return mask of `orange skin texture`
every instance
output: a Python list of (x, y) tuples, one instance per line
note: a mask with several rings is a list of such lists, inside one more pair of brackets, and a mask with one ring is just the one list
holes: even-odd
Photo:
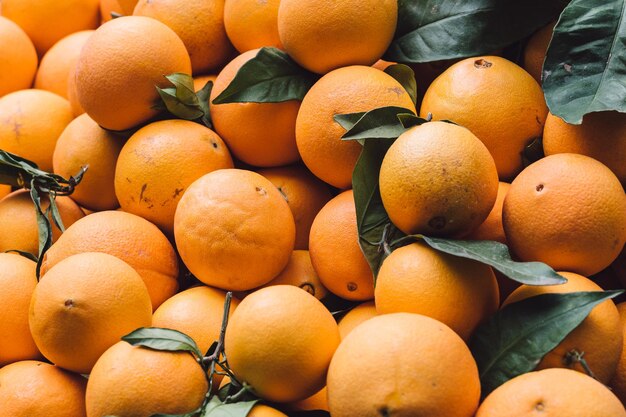
[(486, 147), (467, 129), (449, 123), (432, 122), (411, 129), (402, 134), (389, 149), (382, 162), (379, 179), (380, 190), (383, 204), (392, 222), (406, 234), (422, 233), (432, 236), (443, 236), (460, 237), (474, 230), (487, 218), (495, 203), (498, 189), (498, 176), (494, 162)]
[(156, 226), (141, 217), (121, 211), (104, 211), (88, 215), (66, 231), (52, 247), (45, 254), (41, 270), (43, 275), (55, 265), (67, 257), (84, 252), (103, 252), (114, 256), (126, 262), (138, 272), (146, 285), (151, 299), (153, 309), (157, 308), (161, 303), (175, 294), (178, 288), (178, 261), (174, 250), (170, 242)]
[(174, 414), (183, 414), (191, 412), (200, 406), (208, 389), (208, 385), (203, 371), (192, 355), (186, 352), (174, 352), (160, 351), (139, 347), (134, 347), (121, 340), (104, 353), (93, 368), (87, 385), (86, 404), (88, 416), (98, 417), (110, 415), (121, 417), (150, 416), (157, 413)]
[(278, 29), (278, 12), (280, 0), (267, 0), (263, 1), (253, 0), (226, 0), (224, 8), (224, 21), (226, 32), (230, 40), (238, 51), (241, 53), (254, 49), (264, 47), (274, 47), (283, 49), (279, 36)]
[(68, 84), (69, 74), (76, 65), (82, 48), (87, 40), (95, 31), (93, 30), (87, 30), (71, 34), (63, 38), (53, 45), (43, 57), (36, 75), (34, 88), (50, 91), (63, 97), (68, 99)]
[(0, 100), (0, 149), (17, 155), (36, 163), (41, 170), (52, 171), (52, 157), (55, 145), (59, 136), (73, 118), (69, 102), (60, 96), (44, 90), (29, 89), (19, 91), (3, 96)]
[(250, 384), (257, 395), (267, 400), (277, 402), (290, 402), (307, 398), (323, 388), (329, 363), (340, 341), (340, 337), (336, 322), (330, 313), (321, 302), (311, 295), (291, 285), (277, 285), (258, 290), (246, 297), (235, 311), (226, 330), (225, 352), (232, 370), (237, 378)]
[(154, 223), (169, 236), (173, 236), (174, 216), (179, 201), (186, 189), (196, 180), (206, 174), (215, 170), (233, 167), (233, 162), (228, 149), (220, 137), (207, 127), (190, 121), (176, 119), (154, 122), (142, 128), (132, 135), (121, 150), (115, 170), (115, 191), (123, 210), (140, 216)]
[(296, 234), (295, 249), (308, 249), (310, 232), (311, 226), (316, 215), (328, 201), (332, 198), (332, 194), (328, 185), (311, 174), (305, 167), (297, 166), (282, 167), (259, 170), (258, 172), (273, 183), (276, 186), (287, 201), (294, 217), (296, 225)]
[(623, 343), (622, 352), (614, 375), (609, 385), (614, 393), (624, 405), (626, 402), (626, 302), (623, 302), (616, 305), (620, 316), (620, 322), (622, 326)]
[(209, 81), (213, 82), (214, 85), (217, 77), (216, 73), (211, 75), (203, 75), (194, 77), (193, 81), (194, 83), (194, 90), (197, 92), (201, 90), (206, 84)]
[(88, 374), (100, 356), (123, 336), (138, 328), (150, 326), (152, 321), (152, 308), (148, 291), (139, 274), (127, 263), (109, 254), (93, 252), (88, 252), (68, 257), (47, 271), (34, 290), (30, 305), (29, 324), (35, 342), (44, 356), (60, 367), (82, 374)]
[(246, 417), (287, 417), (287, 415), (274, 408), (268, 406), (263, 404), (258, 404), (253, 407), (247, 415)]
[(510, 187), (510, 184), (505, 182), (499, 182), (496, 200), (490, 213), (480, 226), (464, 238), (472, 240), (488, 240), (497, 241), (506, 245), (506, 238), (502, 223), (502, 210), (505, 197)]
[(145, 16), (153, 18), (165, 24), (173, 30), (183, 42), (190, 56), (193, 74), (200, 74), (218, 69), (226, 63), (233, 54), (234, 50), (226, 34), (224, 26), (224, 0), (186, 0), (183, 8), (178, 0), (138, 0), (133, 12), (133, 16)]
[(503, 225), (509, 246), (514, 254), (523, 261), (542, 261), (555, 269), (571, 271), (585, 275), (592, 275), (608, 267), (617, 257), (626, 243), (626, 195), (617, 177), (603, 164), (589, 157), (576, 154), (556, 154), (542, 159), (529, 166), (514, 180), (505, 199), (503, 209)]
[[(18, 190), (8, 195), (0, 201), (0, 252), (11, 250), (18, 250), (27, 252), (37, 256), (39, 252), (39, 240), (37, 219), (33, 202), (28, 190)], [(56, 201), (63, 225), (67, 228), (86, 215), (80, 208), (70, 197), (57, 197)], [(52, 226), (52, 242), (57, 241), (62, 234), (49, 216)], [(49, 205), (48, 197), (41, 196), (42, 208), (44, 213)]]
[(420, 111), (421, 118), (432, 112), (434, 120), (450, 120), (469, 129), (485, 144), (494, 158), (501, 181), (510, 179), (523, 169), (521, 153), (528, 144), (541, 135), (548, 111), (541, 88), (537, 82), (519, 66), (503, 58), (495, 56), (485, 56), (465, 59), (451, 66), (432, 82), (423, 99)]
[(37, 70), (38, 60), (37, 54), (35, 48), (27, 34), (15, 23), (5, 17), (0, 16), (0, 66), (3, 70), (0, 74), (0, 97), (9, 93), (20, 90), (30, 88)]
[(220, 134), (235, 157), (250, 165), (262, 167), (282, 166), (298, 161), (299, 157), (295, 136), (295, 124), (300, 102), (295, 100), (278, 103), (240, 103), (212, 104), (213, 100), (226, 89), (242, 66), (257, 55), (258, 50), (251, 50), (240, 55), (234, 59), (219, 73), (212, 90), (210, 97), (210, 111), (215, 130)]
[(364, 417), (378, 417), (382, 415), (403, 417), (420, 416), (438, 416), (444, 409), (446, 417), (473, 417), (480, 398), (480, 383), (476, 364), (463, 340), (444, 324), (428, 317), (409, 313), (396, 313), (375, 317), (358, 326), (344, 339), (333, 357), (328, 372), (328, 403), (331, 415), (335, 417), (359, 416)]
[(374, 68), (362, 66), (351, 66), (332, 71), (316, 82), (303, 99), (296, 122), (296, 142), (303, 161), (309, 170), (320, 179), (337, 188), (345, 189), (351, 187), (352, 173), (362, 148), (356, 141), (342, 141), (341, 136), (347, 132), (333, 119), (335, 114), (342, 114), (368, 111), (379, 107), (392, 106), (404, 107), (414, 113), (415, 107), (409, 95), (397, 81), (382, 71)]
[(175, 216), (174, 229), (177, 248), (184, 263), (198, 279), (208, 285), (227, 290), (241, 291), (255, 288), (268, 282), (281, 272), (289, 261), (295, 240), (295, 224), (288, 205), (276, 187), (268, 180), (254, 172), (236, 169), (223, 169), (206, 174), (191, 185), (180, 200)]
[(0, 417), (86, 417), (85, 402), (85, 392), (87, 380), (81, 376), (66, 371), (58, 367), (42, 362), (29, 360), (13, 363), (0, 369), (0, 396), (3, 400), (0, 406)]
[(551, 155), (561, 153), (576, 153), (591, 157), (601, 162), (614, 172), (623, 185), (626, 184), (626, 114), (615, 112), (599, 112), (585, 115), (582, 125), (572, 125), (549, 113), (544, 129), (543, 144), (545, 155)]
[(490, 267), (478, 262), (442, 253), (431, 248), (424, 243), (414, 243), (395, 250), (382, 264), (378, 276), (375, 293), (376, 310), (378, 314), (401, 312), (407, 312), (426, 315), (445, 323), (467, 341), (477, 326), (491, 315), (497, 311), (499, 304), (499, 291), (495, 275)]
[(316, 298), (321, 300), (328, 294), (328, 290), (323, 286), (313, 266), (310, 256), (309, 251), (305, 250), (294, 250), (286, 267), (273, 279), (262, 287), (277, 285), (292, 285), (300, 288), (308, 292)]
[(299, 401), (285, 404), (287, 410), (296, 410), (300, 411), (319, 410), (328, 411), (327, 390), (326, 386), (319, 391), (311, 396)]
[(324, 286), (332, 293), (344, 299), (362, 301), (371, 300), (374, 296), (374, 278), (369, 265), (359, 246), (355, 204), (352, 190), (347, 190), (330, 200), (317, 215), (311, 228), (309, 247), (310, 254), (313, 266)]
[[(563, 362), (567, 353), (573, 350), (584, 353), (584, 358), (598, 380), (606, 384), (610, 381), (619, 362), (623, 341), (623, 330), (617, 308), (612, 300), (607, 300), (596, 306), (582, 323), (574, 330), (553, 350), (546, 355), (537, 366), (537, 370), (549, 368), (570, 368), (583, 373), (585, 372), (579, 363), (569, 366)], [(584, 276), (568, 272), (558, 272), (569, 281), (565, 284), (550, 286), (534, 286), (522, 285), (511, 294), (504, 302), (503, 306), (540, 294), (553, 293), (565, 293), (583, 291), (602, 291), (602, 288)]]
[(67, 96), (70, 103), (72, 113), (74, 117), (77, 117), (85, 112), (80, 103), (77, 96), (76, 87), (76, 79), (75, 75), (76, 69), (75, 65), (70, 71), (67, 84), (68, 86)]
[(327, 2), (321, 7), (320, 3), (314, 0), (281, 0), (278, 12), (278, 30), (280, 39), (285, 50), (295, 61), (308, 70), (321, 74), (325, 74), (334, 69), (351, 65), (372, 65), (382, 56), (391, 42), (396, 28), (398, 7), (396, 0), (373, 0), (363, 1), (351, 0), (339, 2)]
[(124, 144), (123, 139), (101, 128), (88, 115), (84, 114), (71, 121), (57, 141), (53, 156), (53, 168), (55, 173), (65, 178), (69, 178), (79, 173), (81, 167), (88, 166), (88, 170), (80, 184), (72, 194), (72, 199), (82, 206), (97, 211), (116, 209), (119, 205), (115, 192), (114, 179), (116, 162)]
[(157, 110), (151, 108), (160, 99), (155, 86), (163, 88), (172, 86), (164, 75), (180, 72), (191, 74), (191, 64), (185, 45), (172, 29), (155, 19), (139, 16), (130, 16), (115, 19), (103, 24), (88, 40), (82, 50), (76, 66), (76, 90), (79, 101), (85, 112), (104, 128), (112, 130), (126, 130), (145, 122), (157, 114)]
[(362, 323), (378, 315), (377, 314), (374, 301), (368, 301), (360, 304), (351, 310), (344, 316), (340, 320), (338, 323), (340, 333), (342, 340), (356, 327)]
[(40, 57), (44, 55), (56, 42), (70, 34), (84, 30), (96, 29), (100, 21), (99, 10), (99, 0), (67, 0), (63, 1), (51, 0), (38, 1), (35, 7), (32, 3), (19, 0), (2, 0), (2, 15), (18, 24), (30, 37)]
[(535, 32), (528, 41), (524, 50), (523, 65), (524, 69), (540, 84), (541, 84), (543, 62), (544, 62), (547, 50), (557, 21), (554, 21)]
[(565, 369), (546, 369), (541, 371), (527, 373), (512, 379), (500, 386), (487, 397), (481, 405), (477, 412), (476, 417), (523, 417), (537, 415), (579, 417), (626, 417), (626, 412), (620, 402), (611, 391), (601, 383), (586, 375)]
[(102, 21), (102, 23), (112, 20), (111, 11), (119, 14), (128, 16), (133, 14), (133, 11), (137, 3), (137, 0), (100, 0), (100, 10)]
[[(37, 283), (36, 270), (36, 263), (26, 258), (12, 253), (0, 253), (0, 285), (3, 289), (0, 293), (0, 303), (3, 307), (0, 311), (0, 367), (17, 361), (40, 358), (40, 354), (31, 335), (28, 323), (28, 313), (31, 297)], [(0, 416), (2, 411), (0, 406)]]

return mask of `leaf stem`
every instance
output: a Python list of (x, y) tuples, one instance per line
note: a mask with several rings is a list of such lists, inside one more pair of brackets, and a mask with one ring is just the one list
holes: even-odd
[(587, 362), (584, 358), (585, 352), (579, 352), (574, 349), (568, 352), (567, 352), (564, 358), (564, 362), (569, 366), (574, 364), (579, 363), (587, 375), (597, 380), (597, 378), (589, 366)]

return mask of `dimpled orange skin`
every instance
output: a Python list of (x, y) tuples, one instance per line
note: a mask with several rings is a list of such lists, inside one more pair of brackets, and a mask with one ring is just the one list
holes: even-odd
[(112, 130), (126, 130), (145, 122), (159, 112), (151, 107), (160, 99), (155, 86), (163, 88), (172, 86), (164, 75), (180, 72), (191, 74), (191, 65), (189, 56), (182, 41), (169, 27), (154, 19), (141, 16), (129, 16), (115, 19), (103, 24), (88, 40), (82, 50), (76, 66), (76, 90), (79, 101), (85, 112), (104, 128)]
[(39, 358), (40, 354), (31, 335), (28, 323), (28, 311), (31, 297), (37, 283), (35, 262), (13, 253), (0, 253), (0, 286), (2, 290), (0, 294), (0, 304), (2, 308), (0, 312), (0, 367), (16, 361)]
[(544, 123), (548, 112), (542, 91), (538, 83), (524, 70), (508, 60), (495, 56), (486, 56), (466, 59), (453, 65), (434, 80), (426, 92), (421, 105), (420, 114), (424, 118), (431, 112), (435, 120), (450, 120), (469, 129), (484, 143), (494, 158), (501, 181), (510, 179), (522, 169), (522, 152), (527, 145), (542, 134)]
[(295, 124), (300, 102), (296, 100), (277, 103), (238, 103), (216, 104), (212, 101), (226, 89), (242, 66), (248, 61), (256, 56), (259, 50), (254, 49), (241, 54), (226, 65), (218, 75), (210, 95), (210, 111), (215, 130), (224, 140), (235, 157), (248, 164), (261, 167), (268, 167), (285, 165), (298, 161), (299, 157), (295, 136)]
[(104, 417), (110, 415), (121, 417), (151, 416), (158, 413), (179, 415), (192, 412), (201, 405), (208, 389), (208, 385), (204, 372), (192, 355), (187, 352), (174, 352), (160, 351), (139, 347), (134, 347), (124, 341), (120, 341), (107, 350), (100, 358), (92, 370), (87, 386), (86, 403), (88, 417)]
[(249, 383), (257, 395), (267, 400), (277, 402), (289, 402), (304, 399), (320, 390), (325, 384), (326, 373), (331, 359), (340, 341), (340, 337), (336, 322), (330, 313), (319, 300), (302, 290), (290, 285), (277, 285), (258, 290), (246, 297), (239, 305), (232, 317), (226, 331), (225, 352), (234, 375), (241, 381)]
[(282, 45), (278, 33), (278, 11), (280, 0), (267, 0), (263, 1), (253, 0), (226, 0), (224, 8), (224, 22), (226, 31), (231, 41), (238, 51), (242, 53), (249, 50), (264, 47), (274, 47), (282, 49)]
[(85, 417), (85, 393), (87, 380), (79, 375), (68, 372), (62, 369), (44, 362), (30, 360), (13, 363), (0, 369), (0, 397), (2, 401), (0, 405), (0, 417)]
[(620, 400), (622, 404), (626, 404), (626, 302), (623, 302), (616, 305), (620, 316), (620, 321), (622, 326), (623, 346), (621, 356), (614, 375), (609, 385), (614, 393)]
[(333, 115), (368, 111), (379, 107), (392, 106), (403, 107), (415, 113), (415, 107), (408, 93), (395, 79), (378, 69), (362, 66), (351, 66), (332, 71), (316, 82), (303, 99), (296, 122), (296, 142), (303, 161), (310, 171), (320, 179), (337, 188), (345, 189), (351, 187), (352, 173), (362, 148), (356, 141), (342, 141), (340, 137), (347, 132), (334, 120)]
[(164, 301), (175, 294), (178, 288), (178, 261), (174, 249), (169, 241), (157, 227), (148, 221), (138, 216), (120, 211), (103, 211), (97, 213), (93, 213), (77, 222), (75, 227), (68, 228), (58, 241), (46, 252), (41, 268), (42, 274), (64, 259), (72, 255), (85, 252), (101, 252), (110, 254), (117, 257), (126, 262), (137, 271), (142, 278), (148, 289), (154, 310)]
[(135, 6), (138, 0), (100, 0), (100, 11), (103, 24), (104, 23), (112, 19), (111, 13), (113, 12), (122, 15), (132, 15)]
[[(564, 358), (569, 351), (575, 350), (580, 353), (584, 352), (584, 358), (597, 379), (603, 383), (607, 384), (614, 374), (619, 361), (623, 342), (622, 328), (618, 311), (613, 300), (607, 300), (596, 306), (582, 323), (575, 329), (553, 350), (545, 356), (538, 365), (536, 369), (554, 368), (570, 368), (584, 373), (582, 366), (578, 363), (569, 366), (564, 363)], [(523, 285), (517, 289), (504, 301), (503, 306), (534, 296), (547, 293), (562, 293), (584, 291), (602, 291), (602, 288), (584, 276), (567, 272), (558, 272), (569, 281), (565, 284), (550, 286), (533, 286)]]
[(281, 0), (278, 12), (278, 28), (279, 36), (285, 50), (293, 59), (306, 69), (321, 74), (327, 73), (334, 69), (351, 65), (372, 65), (382, 56), (391, 42), (396, 28), (398, 7), (396, 0), (370, 0), (364, 1), (350, 0), (339, 2), (326, 2), (322, 4), (314, 0)]
[(505, 182), (499, 182), (496, 200), (491, 211), (485, 220), (472, 232), (465, 239), (476, 240), (486, 240), (497, 241), (506, 245), (506, 238), (502, 223), (502, 210), (505, 197), (510, 187), (510, 184)]
[(543, 146), (546, 156), (560, 153), (573, 153), (582, 154), (593, 158), (601, 162), (614, 172), (623, 185), (626, 185), (626, 114), (617, 112), (599, 112), (586, 114), (581, 125), (572, 125), (549, 113), (544, 129), (543, 140)]
[(76, 90), (76, 79), (75, 75), (76, 71), (76, 65), (70, 71), (68, 78), (68, 89), (67, 94), (73, 116), (76, 117), (84, 113), (86, 113), (80, 104)]
[(317, 215), (311, 228), (309, 247), (309, 251), (314, 268), (324, 286), (335, 295), (350, 300), (366, 301), (374, 298), (374, 278), (369, 265), (359, 245), (355, 204), (352, 190), (347, 190), (330, 200)]
[(227, 290), (241, 291), (255, 288), (266, 283), (279, 274), (289, 261), (295, 240), (295, 224), (288, 205), (280, 193), (270, 181), (255, 172), (236, 169), (222, 169), (205, 175), (191, 184), (181, 199), (175, 214), (174, 231), (178, 251), (184, 263), (198, 279), (208, 285)]
[(259, 170), (258, 173), (270, 180), (279, 190), (283, 195), (287, 201), (294, 217), (296, 225), (296, 234), (295, 249), (308, 249), (310, 229), (314, 219), (317, 214), (327, 202), (333, 197), (329, 186), (311, 174), (305, 167), (299, 166), (290, 166)]
[(28, 36), (17, 24), (3, 16), (0, 16), (0, 66), (3, 70), (0, 74), (0, 97), (6, 94), (23, 89), (27, 89), (31, 86), (37, 70), (38, 60), (37, 54), (33, 44)]
[(515, 417), (540, 416), (595, 417), (626, 417), (626, 412), (618, 399), (605, 385), (586, 375), (565, 369), (546, 369), (541, 371), (523, 374), (506, 382), (490, 394), (481, 405), (476, 413), (476, 417)]
[(333, 357), (328, 372), (327, 384), (329, 409), (332, 417), (347, 417), (352, 416), (369, 417), (392, 416), (404, 417), (421, 416), (441, 416), (444, 409), (446, 417), (472, 417), (478, 405), (480, 394), (480, 385), (477, 366), (468, 348), (458, 335), (442, 323), (428, 317), (409, 313), (396, 313), (375, 317), (358, 326), (344, 339)]
[(249, 412), (246, 417), (287, 417), (287, 415), (274, 408), (268, 406), (263, 404), (257, 404)]
[(115, 191), (123, 210), (140, 216), (154, 223), (169, 236), (173, 236), (174, 218), (177, 205), (185, 190), (197, 179), (214, 170), (233, 167), (233, 162), (228, 149), (219, 136), (210, 129), (197, 123), (185, 120), (165, 120), (152, 123), (142, 128), (132, 135), (121, 150), (115, 170)]
[(62, 97), (44, 90), (29, 89), (14, 92), (0, 98), (0, 145), (0, 149), (17, 155), (36, 163), (41, 170), (52, 171), (52, 156), (57, 139), (64, 129), (73, 118), (69, 102)]
[(431, 248), (424, 243), (414, 243), (395, 250), (384, 261), (379, 271), (375, 293), (376, 310), (378, 314), (405, 312), (421, 314), (434, 318), (446, 324), (467, 341), (477, 326), (491, 315), (497, 311), (499, 304), (499, 289), (494, 273), (490, 267), (478, 262), (442, 253)]
[(355, 328), (362, 323), (377, 315), (376, 309), (374, 301), (370, 301), (359, 304), (339, 320), (338, 325), (342, 340)]
[(446, 122), (433, 122), (417, 126), (403, 133), (388, 150), (382, 162), (379, 178), (380, 192), (384, 206), (392, 222), (406, 234), (423, 233), (430, 236), (460, 237), (474, 230), (487, 218), (495, 203), (498, 189), (498, 176), (493, 159), (484, 145), (467, 129)]
[(88, 169), (81, 182), (72, 194), (72, 198), (82, 206), (92, 210), (98, 211), (115, 209), (119, 206), (114, 187), (115, 164), (125, 140), (101, 128), (88, 115), (84, 114), (71, 121), (59, 138), (53, 156), (53, 167), (55, 173), (65, 178), (78, 174), (82, 167), (86, 166)]
[(210, 75), (202, 75), (194, 77), (193, 81), (194, 85), (194, 90), (197, 92), (201, 90), (205, 87), (205, 86), (210, 80), (214, 85), (216, 80), (217, 76), (216, 74), (212, 74)]
[(607, 267), (617, 258), (626, 241), (626, 195), (617, 177), (603, 164), (589, 157), (576, 154), (556, 154), (542, 159), (529, 166), (513, 181), (505, 199), (503, 209), (503, 226), (509, 246), (513, 253), (523, 261), (542, 261), (555, 269), (566, 270), (586, 275), (592, 275)]
[(262, 287), (274, 285), (293, 285), (302, 289), (308, 292), (312, 295), (321, 300), (328, 294), (328, 290), (323, 286), (312, 264), (309, 251), (305, 250), (294, 250), (286, 267), (274, 278)]

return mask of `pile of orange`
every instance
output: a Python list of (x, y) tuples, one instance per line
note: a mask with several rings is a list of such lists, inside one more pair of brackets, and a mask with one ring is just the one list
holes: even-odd
[[(538, 364), (536, 371), (513, 378), (483, 399), (477, 365), (467, 345), (476, 329), (503, 306), (538, 294), (623, 288), (626, 233), (626, 114), (606, 112), (587, 115), (581, 125), (571, 125), (549, 113), (537, 75), (553, 26), (543, 29), (528, 43), (525, 69), (500, 56), (471, 57), (440, 68), (434, 81), (417, 73), (418, 90), (425, 92), (416, 103), (400, 82), (381, 69), (391, 64), (379, 61), (395, 34), (398, 9), (396, 0), (321, 2), (310, 0), (94, 0), (42, 1), (1, 0), (0, 5), (0, 149), (31, 160), (41, 168), (67, 178), (87, 166), (87, 173), (72, 195), (56, 198), (63, 225), (53, 227), (53, 244), (41, 260), (41, 276), (37, 279), (35, 263), (17, 252), (39, 255), (38, 222), (29, 192), (0, 186), (0, 417), (186, 415), (201, 407), (211, 385), (216, 391), (222, 376), (210, 380), (190, 352), (168, 352), (133, 346), (119, 339), (137, 328), (153, 326), (177, 330), (190, 336), (204, 354), (219, 337), (227, 291), (235, 292), (225, 336), (225, 354), (234, 378), (262, 400), (247, 415), (253, 417), (285, 416), (295, 410), (325, 410), (333, 417), (402, 416), (497, 417), (538, 414), (595, 417), (626, 417), (626, 307), (607, 300), (595, 307), (585, 321)], [(340, 139), (346, 131), (333, 116), (366, 111), (393, 105), (434, 121), (404, 131), (384, 155), (378, 180), (382, 202), (393, 225), (406, 234), (499, 241), (508, 245), (515, 260), (544, 262), (569, 280), (565, 286), (516, 287), (485, 264), (439, 252), (420, 241), (394, 250), (383, 262), (376, 280), (360, 244), (352, 174), (363, 146)], [(278, 47), (318, 79), (303, 99), (272, 103), (210, 103), (211, 128), (193, 121), (161, 117), (157, 88), (172, 87), (164, 74), (192, 74), (198, 91), (209, 80), (215, 82), (209, 101), (218, 96), (262, 47)], [(523, 149), (541, 136), (546, 157), (525, 167)], [(572, 349), (582, 352), (597, 381), (564, 360)], [(324, 302), (330, 300), (354, 307), (348, 314), (334, 316)]]

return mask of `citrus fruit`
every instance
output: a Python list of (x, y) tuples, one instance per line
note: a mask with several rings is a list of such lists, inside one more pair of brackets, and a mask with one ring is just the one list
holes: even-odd
[(465, 239), (478, 240), (486, 240), (497, 241), (506, 245), (506, 238), (502, 223), (502, 211), (505, 197), (510, 187), (510, 184), (505, 182), (499, 182), (496, 200), (491, 211), (483, 222), (472, 232)]
[(100, 8), (102, 23), (106, 22), (112, 19), (112, 13), (123, 15), (132, 15), (135, 6), (138, 0), (100, 0)]
[(249, 412), (246, 417), (287, 417), (287, 415), (274, 408), (268, 406), (263, 404), (257, 404)]
[(339, 320), (338, 325), (342, 341), (355, 327), (377, 315), (376, 309), (374, 301), (370, 301), (359, 304)]
[(33, 44), (27, 34), (15, 23), (5, 17), (0, 16), (0, 65), (3, 69), (0, 75), (0, 97), (6, 94), (16, 91), (30, 88), (37, 70), (38, 60), (37, 54)]
[(68, 86), (67, 94), (73, 116), (76, 117), (84, 113), (85, 112), (80, 103), (77, 96), (76, 87), (76, 79), (75, 75), (76, 71), (76, 65), (70, 71), (67, 84)]
[(194, 89), (197, 93), (199, 91), (210, 81), (214, 84), (217, 77), (216, 73), (211, 75), (203, 75), (194, 77), (193, 81), (194, 83)]
[(230, 40), (237, 50), (242, 53), (254, 49), (264, 47), (271, 47), (282, 48), (278, 32), (278, 11), (280, 0), (268, 0), (264, 1), (252, 0), (226, 0), (224, 7), (224, 21), (226, 32)]
[(623, 348), (626, 347), (626, 302), (623, 302), (616, 305), (620, 316), (620, 322), (622, 326), (623, 346), (618, 365), (617, 366), (616, 371), (609, 385), (614, 393), (620, 400), (622, 404), (626, 403), (626, 349)]
[(274, 278), (262, 287), (277, 285), (292, 285), (300, 288), (308, 292), (318, 299), (322, 299), (327, 295), (328, 291), (322, 284), (318, 276), (313, 267), (309, 252), (306, 250), (294, 250), (286, 267)]
[(553, 34), (553, 30), (556, 24), (555, 20), (537, 31), (532, 35), (525, 46), (523, 60), (523, 67), (540, 85), (542, 81), (542, 69), (549, 43)]
[(4, 184), (0, 184), (0, 200), (7, 195), (11, 193), (12, 189), (13, 188), (9, 185)]

